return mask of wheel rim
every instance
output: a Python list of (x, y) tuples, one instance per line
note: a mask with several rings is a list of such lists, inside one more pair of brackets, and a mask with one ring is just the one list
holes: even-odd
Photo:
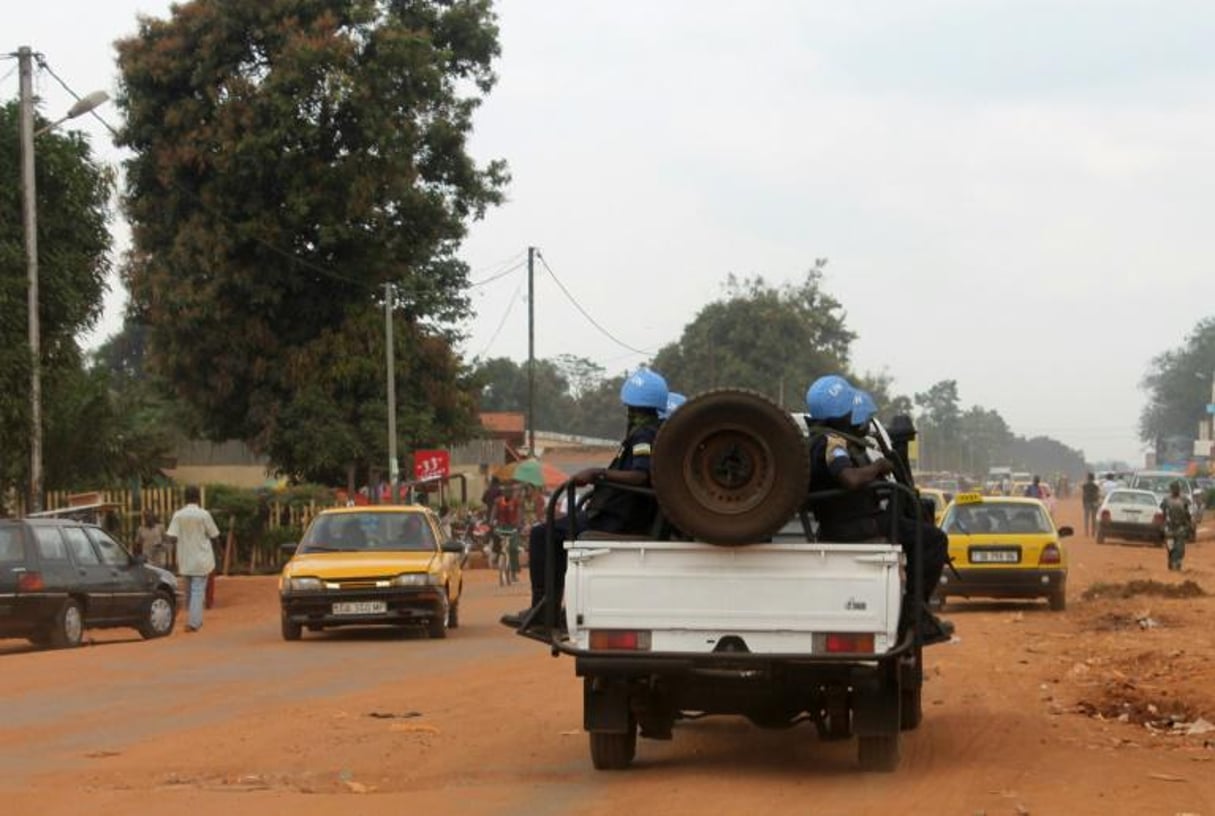
[(75, 643), (81, 640), (83, 629), (83, 620), (80, 608), (76, 604), (72, 604), (65, 610), (63, 622), (63, 632), (68, 642)]
[(744, 514), (766, 499), (775, 478), (771, 468), (772, 451), (764, 441), (745, 429), (734, 427), (721, 427), (702, 437), (683, 461), (683, 475), (690, 492), (700, 506), (712, 512), (725, 515)]
[(153, 631), (157, 633), (164, 633), (170, 630), (172, 619), (172, 606), (165, 598), (158, 596), (152, 601), (149, 612), (149, 622)]

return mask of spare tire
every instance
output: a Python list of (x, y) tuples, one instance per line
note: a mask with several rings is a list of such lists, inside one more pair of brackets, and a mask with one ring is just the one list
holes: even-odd
[(669, 522), (690, 537), (713, 544), (736, 545), (761, 542), (767, 540), (795, 514), (807, 496), (810, 470), (809, 450), (805, 435), (789, 413), (758, 392), (738, 389), (720, 389), (699, 394), (674, 411), (656, 436), (650, 471), (657, 501)]

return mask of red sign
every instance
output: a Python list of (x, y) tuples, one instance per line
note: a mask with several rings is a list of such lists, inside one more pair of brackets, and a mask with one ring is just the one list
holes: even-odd
[(446, 450), (419, 450), (414, 452), (414, 476), (416, 480), (433, 480), (447, 477), (450, 473), (450, 452)]

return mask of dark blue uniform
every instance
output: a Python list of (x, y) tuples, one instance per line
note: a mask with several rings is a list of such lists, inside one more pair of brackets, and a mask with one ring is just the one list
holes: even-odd
[[(657, 505), (653, 497), (615, 488), (606, 482), (596, 486), (584, 510), (575, 516), (575, 531), (590, 530), (625, 533), (647, 533), (656, 517)], [(648, 486), (652, 449), (659, 425), (655, 416), (634, 424), (609, 466), (611, 470), (645, 472)], [(529, 539), (529, 573), (532, 590), (532, 606), (537, 605), (544, 596), (547, 525), (539, 524), (532, 528)], [(568, 520), (562, 519), (556, 522), (554, 533), (556, 561), (556, 588), (559, 609), (568, 561), (564, 545), (568, 529)]]
[[(878, 498), (873, 491), (863, 489), (848, 492), (834, 498), (815, 500), (811, 507), (819, 526), (819, 539), (826, 541), (845, 543), (880, 539), (888, 540), (892, 531), (891, 518), (888, 510), (883, 510)], [(938, 584), (948, 556), (948, 539), (942, 530), (913, 516), (917, 508), (910, 508), (911, 514), (902, 514), (894, 520), (893, 531), (907, 558), (909, 575), (913, 574), (918, 559), (922, 556), (923, 567), (923, 591), (921, 600), (927, 601)], [(870, 464), (860, 447), (843, 436), (814, 429), (811, 444), (811, 492), (844, 489), (839, 477), (843, 470)], [(921, 552), (917, 554), (915, 544), (917, 531), (921, 537)], [(901, 510), (908, 502), (902, 502)]]

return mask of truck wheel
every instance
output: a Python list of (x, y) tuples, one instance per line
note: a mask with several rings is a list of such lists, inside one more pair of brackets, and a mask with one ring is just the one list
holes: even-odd
[(590, 732), (589, 739), (591, 758), (595, 770), (622, 770), (627, 768), (635, 757), (637, 737), (636, 723), (630, 718), (629, 727), (626, 733)]
[(914, 663), (900, 664), (900, 683), (899, 687), (900, 705), (900, 729), (904, 731), (914, 730), (921, 724), (923, 715), (922, 700), (922, 649), (917, 649), (914, 655)]
[(788, 411), (757, 392), (738, 389), (721, 389), (703, 393), (689, 400), (663, 424), (655, 441), (651, 472), (656, 498), (667, 519), (679, 530), (692, 537), (712, 544), (735, 545), (764, 541), (786, 524), (805, 500), (809, 482), (809, 447), (804, 434)]
[(861, 769), (865, 771), (878, 772), (891, 772), (897, 769), (900, 759), (900, 735), (896, 733), (892, 735), (862, 736), (858, 738), (858, 758)]
[(1066, 608), (1066, 597), (1065, 592), (1061, 590), (1057, 590), (1047, 597), (1050, 611), (1064, 611)]

